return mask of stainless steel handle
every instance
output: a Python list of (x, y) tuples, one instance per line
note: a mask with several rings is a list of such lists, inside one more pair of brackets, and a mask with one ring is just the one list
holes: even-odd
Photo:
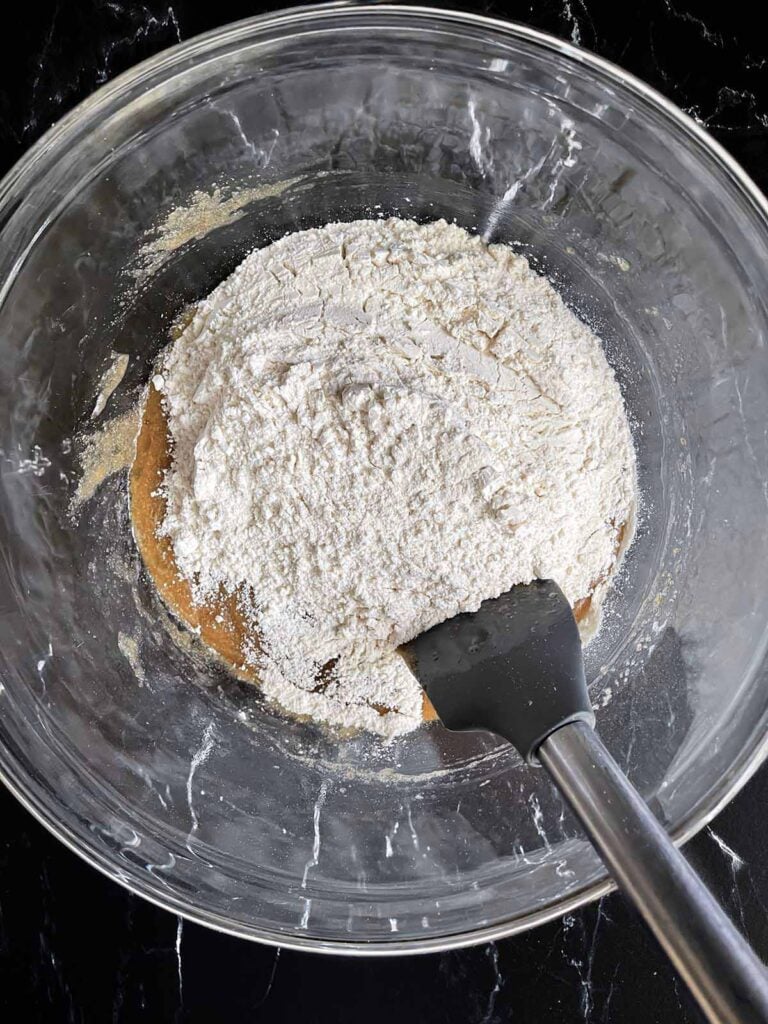
[(588, 724), (577, 722), (559, 728), (540, 745), (537, 755), (575, 813), (618, 884), (640, 912), (712, 1024), (766, 1024), (768, 1020), (768, 972), (671, 840)]

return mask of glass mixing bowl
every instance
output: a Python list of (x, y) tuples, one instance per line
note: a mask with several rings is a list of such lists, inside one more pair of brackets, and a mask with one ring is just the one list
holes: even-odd
[[(765, 754), (768, 525), (768, 311), (768, 228), (762, 195), (705, 132), (646, 86), (596, 57), (531, 30), (460, 13), (415, 8), (331, 6), (280, 13), (228, 27), (165, 52), (109, 84), (51, 130), (6, 178), (0, 191), (0, 461), (0, 758), (7, 785), (56, 835), (112, 878), (177, 913), (236, 934), (288, 946), (350, 952), (414, 952), (494, 939), (557, 915), (607, 890), (606, 872), (544, 776), (487, 733), (450, 734), (433, 724), (388, 746), (365, 736), (345, 740), (286, 717), (214, 666), (163, 609), (144, 575), (130, 532), (124, 472), (113, 474), (74, 516), (70, 507), (79, 476), (78, 438), (133, 406), (175, 316), (225, 276), (249, 250), (293, 230), (334, 220), (391, 214), (425, 220), (442, 216), (517, 248), (550, 277), (573, 308), (599, 331), (626, 397), (637, 447), (643, 501), (637, 535), (586, 660), (601, 733), (620, 763), (678, 840), (692, 834), (734, 793)], [(99, 420), (90, 417), (112, 351), (130, 355), (127, 373)]]

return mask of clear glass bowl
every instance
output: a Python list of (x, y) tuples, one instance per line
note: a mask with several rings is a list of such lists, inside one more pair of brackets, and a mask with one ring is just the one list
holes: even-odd
[[(133, 404), (176, 314), (225, 276), (251, 248), (297, 228), (382, 213), (428, 219), (444, 216), (523, 251), (602, 336), (631, 410), (644, 501), (638, 533), (587, 661), (601, 734), (677, 839), (691, 835), (744, 781), (765, 753), (768, 526), (768, 311), (768, 232), (765, 201), (747, 178), (703, 131), (653, 91), (604, 61), (537, 32), (475, 16), (415, 8), (329, 6), (271, 15), (220, 30), (164, 53), (109, 84), (50, 131), (0, 187), (0, 460), (0, 762), (7, 784), (54, 833), (108, 875), (163, 906), (215, 927), (286, 946), (379, 953), (437, 949), (496, 938), (562, 913), (607, 889), (606, 873), (544, 777), (487, 734), (449, 734), (434, 724), (387, 747), (367, 737), (343, 741), (261, 704), (258, 692), (215, 670), (157, 603), (130, 537), (124, 473), (112, 476), (73, 522), (68, 510), (78, 475), (75, 436), (88, 429), (98, 383), (112, 350), (131, 355), (128, 372), (105, 414), (115, 416)], [(174, 208), (191, 205), (199, 217), (152, 235)]]

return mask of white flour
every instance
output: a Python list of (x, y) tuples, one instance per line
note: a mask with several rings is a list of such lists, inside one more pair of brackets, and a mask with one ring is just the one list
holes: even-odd
[(620, 391), (596, 337), (567, 309), (550, 285), (506, 246), (489, 246), (455, 226), (390, 220), (337, 224), (289, 236), (253, 254), (198, 307), (194, 318), (170, 349), (155, 383), (164, 394), (175, 448), (166, 482), (168, 509), (162, 530), (172, 541), (178, 564), (202, 601), (220, 587), (249, 595), (245, 604), (262, 641), (250, 654), (267, 694), (290, 711), (391, 736), (411, 730), (421, 722), (421, 690), (393, 649), (422, 630), (535, 577), (556, 579), (572, 603), (587, 596), (616, 569), (618, 529), (631, 520), (635, 494), (634, 454)]

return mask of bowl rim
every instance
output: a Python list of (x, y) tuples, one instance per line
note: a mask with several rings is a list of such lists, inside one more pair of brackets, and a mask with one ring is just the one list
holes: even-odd
[[(664, 114), (709, 156), (714, 158), (768, 230), (768, 200), (743, 168), (700, 124), (654, 88), (616, 64), (580, 47), (527, 25), (463, 11), (416, 5), (356, 3), (352, 0), (336, 0), (332, 2), (284, 8), (223, 25), (172, 46), (139, 63), (98, 88), (46, 131), (0, 180), (0, 227), (13, 194), (34, 173), (37, 163), (66, 142), (71, 133), (90, 120), (91, 126), (101, 111), (149, 76), (165, 71), (206, 52), (213, 45), (232, 44), (257, 32), (295, 28), (309, 22), (331, 22), (339, 13), (362, 20), (386, 15), (416, 21), (426, 18), (450, 26), (470, 26), (553, 51), (617, 83)], [(82, 835), (56, 817), (33, 790), (10, 750), (0, 743), (0, 780), (43, 827), (85, 862), (132, 893), (184, 919), (236, 937), (293, 950), (361, 956), (387, 956), (440, 952), (499, 940), (563, 916), (617, 888), (606, 874), (556, 903), (513, 919), (456, 933), (426, 938), (360, 941), (328, 940), (292, 933), (250, 929), (246, 924), (194, 907), (141, 879), (128, 877)], [(768, 732), (762, 731), (723, 776), (719, 787), (700, 802), (669, 835), (680, 846), (704, 827), (738, 793), (768, 756)]]

